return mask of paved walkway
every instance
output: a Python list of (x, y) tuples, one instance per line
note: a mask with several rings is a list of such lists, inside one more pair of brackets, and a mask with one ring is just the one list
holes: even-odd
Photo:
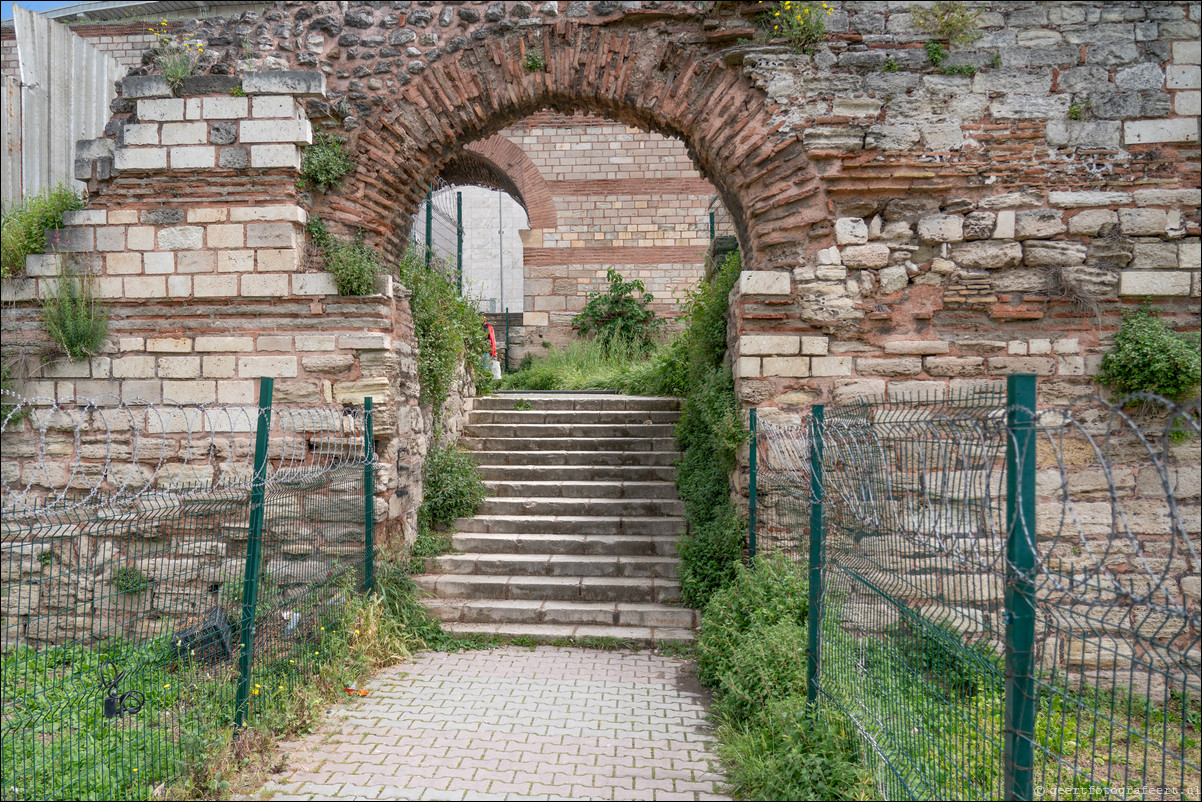
[(369, 683), (370, 695), (335, 711), (319, 731), (298, 742), (284, 744), (282, 751), (291, 754), (286, 770), (261, 790), (260, 798), (285, 799), (721, 799), (721, 776), (712, 768), (711, 735), (705, 720), (705, 699), (687, 661), (649, 653), (541, 647), (455, 653), (425, 653), (410, 662), (381, 672)]

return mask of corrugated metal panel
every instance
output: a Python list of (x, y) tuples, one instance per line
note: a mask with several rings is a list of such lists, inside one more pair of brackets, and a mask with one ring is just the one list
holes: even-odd
[(0, 196), (3, 200), (3, 204), (6, 209), (10, 199), (19, 197), (21, 193), (21, 169), (22, 163), (21, 144), (21, 114), (20, 81), (16, 76), (3, 76), (3, 88), (0, 97), (0, 113), (2, 117), (0, 128), (2, 135), (0, 166)]
[(94, 47), (67, 28), (22, 7), (14, 7), (20, 81), (20, 144), (21, 159), (19, 188), (4, 185), (4, 201), (6, 205), (19, 197), (62, 183), (79, 188), (84, 186), (73, 179), (76, 140), (100, 137), (110, 116), (109, 104), (116, 95), (115, 83), (122, 71), (114, 58)]

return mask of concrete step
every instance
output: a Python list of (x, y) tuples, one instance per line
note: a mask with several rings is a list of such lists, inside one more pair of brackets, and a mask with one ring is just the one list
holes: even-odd
[(601, 638), (609, 638), (633, 642), (640, 645), (653, 646), (666, 641), (693, 643), (696, 638), (695, 630), (663, 627), (625, 627), (586, 625), (512, 624), (480, 624), (446, 623), (443, 629), (458, 635), (480, 634), (512, 638), (532, 639), (540, 642), (585, 641)]
[(457, 532), (452, 535), (452, 546), (456, 551), (480, 554), (516, 555), (529, 554), (653, 556), (671, 557), (676, 555), (676, 536), (588, 535), (575, 534), (483, 533)]
[(680, 458), (680, 453), (675, 451), (597, 451), (573, 449), (551, 451), (513, 450), (476, 450), (473, 456), (479, 465), (554, 466), (605, 466), (672, 467)]
[(638, 555), (526, 554), (469, 553), (444, 555), (432, 560), (435, 573), (466, 575), (556, 576), (606, 577), (643, 577), (677, 579), (679, 575), (679, 559), (675, 557)]
[(544, 534), (598, 536), (626, 535), (631, 536), (665, 536), (678, 537), (685, 532), (684, 518), (675, 516), (617, 516), (611, 515), (575, 516), (498, 515), (494, 514), (457, 519), (454, 524), (455, 531), (467, 533), (522, 534)]
[(621, 481), (617, 480), (577, 481), (520, 481), (508, 479), (503, 481), (485, 480), (484, 484), (490, 496), (501, 498), (524, 497), (553, 498), (678, 499), (677, 491), (674, 482), (658, 481)]
[(522, 423), (518, 424), (502, 423), (477, 424), (469, 423), (464, 427), (463, 436), (470, 439), (483, 438), (553, 439), (572, 438), (592, 441), (628, 438), (647, 439), (672, 439), (675, 435), (675, 427), (670, 424), (648, 424), (644, 423), (614, 424), (610, 423), (590, 424), (559, 423), (553, 424)]
[(677, 411), (680, 407), (680, 399), (675, 397), (651, 397), (608, 394), (562, 394), (529, 392), (524, 394), (486, 396), (475, 399), (474, 408), (482, 410), (515, 410), (518, 402), (532, 410), (545, 411), (553, 410), (618, 411), (634, 410), (645, 411)]
[(518, 600), (428, 599), (424, 601), (435, 617), (446, 623), (489, 624), (529, 624), (619, 626), (648, 626), (687, 629), (698, 626), (699, 613), (690, 608), (656, 604), (615, 602), (586, 602)]
[(676, 411), (622, 410), (503, 410), (477, 409), (469, 413), (468, 424), (566, 424), (585, 425), (594, 424), (617, 425), (644, 424), (676, 424), (681, 414)]
[(616, 516), (620, 517), (637, 516), (679, 516), (684, 514), (684, 503), (677, 499), (596, 498), (554, 497), (550, 498), (528, 497), (487, 497), (478, 510), (478, 515), (522, 515), (545, 516)]
[(592, 577), (576, 576), (510, 576), (439, 574), (422, 574), (412, 578), (419, 588), (440, 599), (471, 599), (476, 600), (497, 599), (555, 601), (662, 603), (677, 603), (681, 597), (679, 581), (663, 578)]
[(581, 437), (462, 437), (459, 445), (466, 450), (476, 452), (501, 451), (548, 451), (647, 452), (673, 452), (676, 447), (674, 437), (670, 436), (656, 437), (601, 437), (597, 438)]
[(668, 466), (620, 465), (480, 465), (477, 471), (486, 483), (553, 482), (665, 482), (673, 484), (676, 478), (676, 468)]

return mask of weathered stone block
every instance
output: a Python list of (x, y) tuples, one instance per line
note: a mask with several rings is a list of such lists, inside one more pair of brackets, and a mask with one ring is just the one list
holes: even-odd
[(841, 245), (862, 245), (868, 243), (868, 230), (867, 226), (862, 218), (845, 217), (836, 219), (835, 228), (836, 244)]
[(269, 72), (248, 72), (243, 77), (243, 90), (249, 95), (263, 94), (268, 95), (294, 95), (304, 97), (323, 97), (326, 89), (326, 81), (324, 73), (317, 71), (282, 70)]
[(161, 170), (167, 167), (167, 148), (155, 147), (147, 147), (145, 148), (119, 148), (114, 155), (113, 166), (115, 170), (134, 172)]
[(214, 148), (205, 146), (187, 146), (185, 147), (173, 147), (169, 149), (170, 169), (205, 169), (215, 167), (216, 152)]
[(951, 348), (947, 341), (935, 340), (895, 340), (884, 343), (884, 350), (886, 354), (908, 355), (932, 355), (947, 354)]
[(246, 356), (238, 358), (238, 375), (242, 378), (259, 378), (264, 376), (279, 377), (297, 377), (297, 358), (293, 356)]
[(1173, 269), (1178, 268), (1178, 248), (1176, 243), (1151, 241), (1152, 242), (1137, 242), (1133, 248), (1133, 258), (1130, 264), (1131, 269), (1140, 270)]
[(976, 241), (952, 246), (951, 259), (961, 266), (972, 270), (997, 269), (1018, 266), (1022, 261), (1023, 253), (1021, 244), (1016, 242)]
[(1051, 210), (1029, 210), (1016, 213), (1015, 222), (1016, 226), (1015, 237), (1020, 240), (1029, 239), (1045, 239), (1053, 237), (1068, 230), (1063, 221), (1063, 212)]
[(1167, 226), (1167, 212), (1161, 209), (1147, 208), (1138, 208), (1136, 209), (1120, 209), (1118, 215), (1122, 231), (1126, 236), (1159, 236), (1165, 233)]
[(763, 361), (762, 375), (767, 376), (798, 377), (808, 377), (810, 372), (810, 357), (765, 357)]
[(1190, 274), (1180, 271), (1123, 271), (1120, 282), (1120, 295), (1140, 296), (1144, 295), (1161, 296), (1180, 296), (1189, 295), (1191, 286)]
[(199, 226), (180, 226), (160, 229), (157, 236), (157, 242), (159, 250), (195, 250), (203, 247), (203, 228)]
[(1197, 142), (1199, 137), (1197, 120), (1193, 119), (1174, 118), (1155, 120), (1129, 120), (1124, 123), (1124, 140), (1127, 145), (1178, 142)]
[(921, 241), (931, 243), (950, 243), (964, 241), (964, 218), (960, 215), (936, 215), (918, 220), (918, 233)]
[(807, 335), (802, 335), (800, 353), (804, 355), (813, 356), (823, 356), (828, 353), (829, 343), (829, 338), (825, 336)]
[(1069, 233), (1091, 236), (1097, 235), (1103, 227), (1112, 225), (1118, 222), (1117, 212), (1103, 209), (1091, 209), (1073, 216), (1069, 220)]
[(739, 356), (754, 356), (795, 355), (799, 353), (800, 347), (800, 341), (798, 335), (744, 335), (739, 338)]
[(957, 377), (981, 375), (984, 371), (984, 359), (980, 357), (929, 357), (924, 360), (927, 373), (932, 376), (940, 376)]
[(333, 395), (335, 403), (342, 404), (362, 405), (365, 397), (373, 397), (373, 404), (383, 405), (391, 396), (389, 381), (383, 377), (347, 382), (336, 382), (333, 386)]
[[(309, 273), (292, 275), (292, 290), (294, 295), (303, 295), (334, 296), (338, 295), (337, 284), (333, 275), (328, 273)], [(522, 325), (540, 325), (527, 322), (525, 318), (537, 313), (525, 312)], [(544, 321), (541, 325), (548, 325)]]
[(1085, 263), (1087, 249), (1084, 244), (1073, 241), (1050, 241), (1028, 240), (1023, 243), (1024, 261), (1029, 266), (1054, 266), (1077, 265)]
[(160, 122), (184, 121), (184, 100), (180, 98), (157, 98), (137, 100), (137, 116), (140, 121), (156, 121)]
[(861, 375), (886, 376), (895, 376), (918, 375), (922, 370), (922, 360), (916, 357), (882, 358), (863, 357), (855, 359), (856, 372)]
[(880, 284), (880, 289), (882, 293), (887, 295), (902, 291), (907, 286), (909, 279), (906, 269), (903, 265), (891, 265), (880, 270), (878, 276)]
[(246, 297), (282, 297), (288, 295), (290, 286), (289, 277), (283, 274), (251, 274), (242, 276), (241, 281), (241, 294)]
[(814, 377), (847, 376), (852, 375), (853, 358), (848, 356), (828, 356), (811, 358), (811, 372)]
[(762, 295), (787, 296), (791, 294), (791, 281), (789, 273), (773, 271), (745, 271), (740, 274), (739, 286), (741, 295)]
[(281, 168), (300, 169), (300, 157), (298, 148), (292, 144), (284, 145), (252, 145), (250, 149), (250, 167), (263, 169), (272, 168)]
[(305, 370), (314, 373), (327, 374), (342, 373), (350, 370), (354, 363), (354, 356), (347, 354), (330, 354), (326, 355), (316, 355), (302, 357), (302, 365)]
[(296, 228), (292, 223), (283, 222), (279, 223), (247, 223), (246, 228), (246, 247), (251, 248), (285, 248), (292, 249), (296, 247)]
[(1043, 357), (992, 357), (987, 359), (987, 364), (990, 372), (997, 374), (1024, 373), (1033, 373), (1037, 375), (1052, 375), (1054, 371), (1054, 359)]
[(873, 243), (865, 245), (848, 246), (841, 249), (841, 257), (844, 266), (854, 269), (873, 269), (882, 268), (888, 265), (890, 251), (888, 246), (880, 243)]

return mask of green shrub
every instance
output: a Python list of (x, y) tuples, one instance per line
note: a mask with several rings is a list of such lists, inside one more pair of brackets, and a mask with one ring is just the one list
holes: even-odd
[(434, 558), (450, 552), (452, 548), (451, 536), (446, 533), (434, 532), (424, 522), (419, 522), (419, 528), (417, 537), (409, 552), (408, 573), (413, 574), (420, 574), (426, 572), (426, 562), (428, 558)]
[(646, 354), (639, 346), (615, 341), (607, 351), (598, 340), (576, 340), (561, 348), (550, 348), (544, 356), (538, 358), (528, 353), (517, 370), (504, 376), (500, 385), (501, 389), (546, 391), (611, 389), (639, 395), (670, 394), (663, 382), (662, 349)]
[(418, 250), (411, 247), (406, 252), (396, 270), (398, 281), (411, 291), (410, 303), (419, 350), (418, 363), (421, 401), (432, 405), (437, 426), (456, 371), (462, 363), (475, 371), (483, 357), (490, 352), (489, 343), (481, 314), (470, 301), (459, 296), (454, 277), (446, 272), (436, 260), (428, 266)]
[(376, 278), (379, 272), (379, 254), (365, 243), (361, 231), (353, 239), (348, 240), (328, 234), (324, 234), (325, 267), (335, 278), (339, 294), (345, 296), (361, 296), (374, 294), (376, 290)]
[(85, 204), (85, 197), (64, 185), (60, 184), (55, 187), (25, 198), (0, 216), (0, 276), (7, 278), (21, 274), (25, 267), (25, 257), (30, 254), (44, 253), (47, 247), (45, 231), (62, 228), (64, 212), (82, 209)]
[(119, 593), (128, 594), (134, 594), (142, 592), (150, 586), (150, 582), (146, 576), (133, 566), (119, 566), (113, 577), (113, 586)]
[(633, 347), (644, 352), (651, 350), (654, 336), (662, 323), (648, 306), (654, 300), (653, 295), (646, 292), (642, 280), (625, 281), (621, 274), (611, 268), (607, 272), (608, 290), (590, 292), (582, 311), (572, 319), (573, 324), (583, 336), (594, 335), (606, 355), (613, 347), (628, 348)]
[(738, 722), (750, 720), (771, 701), (805, 691), (807, 666), (806, 652), (807, 634), (805, 627), (790, 621), (781, 621), (770, 626), (751, 628), (736, 637), (718, 680), (718, 694), (712, 710), (722, 722)]
[(734, 579), (711, 597), (705, 608), (697, 643), (697, 676), (701, 682), (723, 692), (722, 676), (730, 671), (732, 658), (747, 633), (768, 628), (782, 622), (801, 627), (806, 623), (809, 611), (808, 584), (803, 569), (782, 554), (757, 555), (754, 568), (736, 564)]
[(936, 38), (948, 41), (952, 46), (966, 46), (982, 38), (983, 33), (977, 26), (981, 10), (970, 10), (965, 2), (939, 0), (931, 6), (927, 7), (915, 5), (911, 7), (913, 23), (917, 29)]
[(314, 142), (305, 149), (301, 167), (301, 179), (324, 193), (331, 188), (337, 188), (341, 179), (357, 167), (357, 163), (349, 148), (345, 138), (326, 133), (317, 133)]
[(872, 799), (875, 795), (872, 778), (864, 767), (856, 737), (846, 717), (821, 709), (816, 711), (806, 705), (804, 691), (773, 700), (750, 722), (726, 724), (719, 728), (717, 752), (733, 795), (738, 799), (794, 800)]
[(988, 646), (980, 643), (966, 643), (960, 633), (948, 623), (933, 623), (919, 619), (913, 623), (896, 627), (889, 633), (900, 655), (913, 670), (950, 691), (967, 694), (976, 693), (982, 681), (1002, 676), (1005, 671), (998, 658)]
[(1119, 330), (1110, 349), (1106, 352), (1095, 380), (1118, 395), (1143, 392), (1154, 393), (1176, 401), (1194, 394), (1202, 380), (1199, 333), (1184, 334), (1173, 331), (1154, 313), (1158, 310), (1146, 303), (1139, 308), (1125, 313)]
[(485, 488), (478, 474), (476, 462), (470, 454), (460, 451), (453, 446), (436, 443), (429, 448), (426, 455), (423, 472), (423, 500), (418, 512), (419, 522), (434, 528), (445, 528), (457, 518), (473, 515), (485, 498)]
[(697, 608), (703, 607), (712, 595), (734, 579), (740, 559), (745, 529), (742, 520), (728, 504), (719, 514), (702, 524), (679, 543), (681, 597), (684, 604)]
[(65, 258), (61, 261), (59, 274), (53, 288), (42, 300), (42, 319), (48, 333), (70, 360), (78, 362), (100, 353), (104, 346), (107, 337), (109, 320), (107, 310), (94, 297), (92, 277), (84, 271), (79, 270), (71, 260)]

